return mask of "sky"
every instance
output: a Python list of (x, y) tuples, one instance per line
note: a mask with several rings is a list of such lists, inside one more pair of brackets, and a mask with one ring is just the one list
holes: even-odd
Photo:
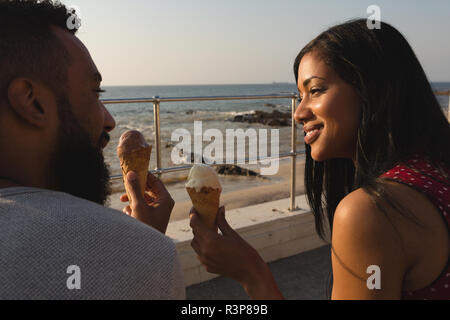
[(354, 18), (368, 18), (371, 14), (366, 11), (371, 4), (380, 7), (381, 20), (392, 24), (406, 37), (421, 62), (430, 81), (450, 81), (450, 0), (387, 0), (327, 0), (313, 1), (291, 0), (85, 0), (62, 0), (62, 4), (79, 7), (81, 26), (77, 35), (87, 47), (103, 77), (103, 85), (182, 85), (205, 84), (234, 84), (288, 82), (294, 83), (293, 62), (299, 50), (321, 32), (332, 26)]

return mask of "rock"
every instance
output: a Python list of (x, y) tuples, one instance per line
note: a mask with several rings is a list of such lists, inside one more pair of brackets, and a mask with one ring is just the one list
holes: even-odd
[(216, 167), (216, 171), (220, 174), (225, 175), (229, 175), (250, 176), (260, 176), (257, 172), (240, 167), (236, 165), (224, 164), (225, 165), (220, 165)]
[[(216, 170), (218, 174), (227, 175), (249, 176), (261, 177), (260, 176), (260, 174), (252, 170), (246, 169), (241, 167), (237, 165), (229, 164), (221, 164), (216, 166)], [(191, 163), (194, 163), (194, 160), (195, 154), (191, 152), (190, 157)], [(206, 165), (205, 159), (206, 158), (202, 157), (202, 163)], [(207, 161), (210, 162), (212, 161)]]
[(234, 117), (232, 121), (237, 122), (243, 122), (244, 120), (244, 116), (242, 115), (238, 115)]
[(271, 119), (266, 122), (266, 125), (271, 126), (289, 126), (289, 122), (287, 120), (283, 119)]
[(187, 110), (186, 113), (188, 115), (190, 115), (194, 113), (194, 110)]
[(257, 110), (253, 113), (237, 115), (232, 118), (231, 121), (236, 122), (258, 123), (270, 126), (291, 126), (291, 113), (289, 112), (284, 113), (277, 110), (273, 110), (272, 113)]

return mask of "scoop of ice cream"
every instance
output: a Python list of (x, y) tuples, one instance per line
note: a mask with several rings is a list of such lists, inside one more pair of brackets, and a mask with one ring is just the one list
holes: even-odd
[(121, 135), (121, 136), (119, 140), (118, 149), (123, 153), (129, 153), (136, 150), (149, 147), (149, 146), (146, 142), (144, 137), (141, 132), (140, 132), (136, 130), (130, 130), (125, 132)]
[(203, 187), (210, 187), (210, 188), (222, 190), (217, 173), (215, 171), (212, 167), (204, 164), (195, 164), (191, 169), (189, 173), (185, 187), (188, 188), (193, 188), (198, 191)]

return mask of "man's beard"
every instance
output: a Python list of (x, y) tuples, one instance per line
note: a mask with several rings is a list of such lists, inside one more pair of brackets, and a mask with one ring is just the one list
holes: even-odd
[(92, 201), (105, 206), (107, 198), (111, 193), (110, 179), (110, 175), (108, 167), (104, 161), (102, 149), (102, 141), (109, 140), (109, 136), (105, 131), (101, 136), (97, 142), (94, 144), (87, 131), (83, 129), (71, 111), (70, 103), (65, 98), (64, 101), (59, 100), (59, 105), (60, 124), (58, 140), (53, 158), (54, 170), (54, 183), (58, 191), (65, 192), (77, 197)]

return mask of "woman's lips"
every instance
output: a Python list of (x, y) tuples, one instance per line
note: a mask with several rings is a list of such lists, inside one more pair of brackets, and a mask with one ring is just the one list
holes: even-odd
[(323, 128), (324, 127), (320, 127), (320, 128), (309, 131), (305, 137), (304, 140), (306, 144), (310, 144), (314, 142), (317, 139), (321, 132)]

